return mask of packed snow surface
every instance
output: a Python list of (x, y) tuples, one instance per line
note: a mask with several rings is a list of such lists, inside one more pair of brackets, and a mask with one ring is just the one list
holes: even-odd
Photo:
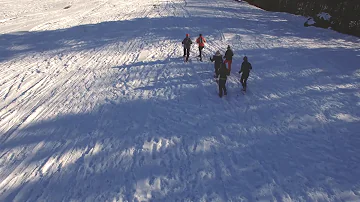
[[(16, 0), (0, 0), (0, 201), (204, 201), (360, 201), (360, 42), (358, 38), (324, 29), (303, 26), (304, 17), (263, 11), (244, 2), (225, 0), (127, 0)], [(217, 97), (217, 86), (212, 77), (214, 69), (209, 57), (218, 49), (223, 54), (229, 44), (235, 53), (231, 74), (227, 81), (228, 95), (222, 98)], [(198, 50), (194, 43), (191, 52), (191, 62), (183, 63), (181, 42), (187, 32), (194, 42), (200, 32), (207, 40), (204, 52), (204, 62), (197, 61)], [(244, 96), (240, 91), (238, 72), (244, 55), (248, 56), (253, 68), (248, 81), (248, 91)]]

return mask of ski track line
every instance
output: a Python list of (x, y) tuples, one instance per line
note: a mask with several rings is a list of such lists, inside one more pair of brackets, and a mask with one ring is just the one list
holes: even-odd
[[(20, 73), (18, 73), (8, 74), (7, 72), (4, 74), (8, 75), (1, 79), (3, 80), (2, 84), (0, 84), (0, 87), (3, 89), (8, 87), (9, 86), (14, 85), (13, 83), (15, 83), (16, 77), (17, 79), (20, 75)], [(13, 82), (12, 84), (8, 84), (12, 81)]]
[[(68, 148), (64, 148), (63, 150), (64, 150)], [(67, 81), (69, 80), (68, 78)], [(75, 142), (74, 145), (76, 144)], [(50, 156), (49, 158), (51, 158)], [(99, 52), (100, 52), (100, 51), (99, 50)], [(35, 147), (36, 147), (36, 146), (35, 145)], [(46, 159), (46, 161), (47, 161), (47, 160)]]
[[(16, 129), (20, 127), (21, 124), (25, 122), (28, 117), (34, 112), (36, 111), (36, 109), (40, 107), (41, 106), (37, 106), (36, 108), (35, 106), (35, 111), (32, 108), (29, 113), (30, 114), (24, 115), (26, 116), (20, 120), (22, 120), (19, 124), (14, 127), (11, 128), (8, 132), (4, 134), (5, 140), (2, 140), (2, 142), (6, 141), (11, 134), (16, 131)], [(25, 94), (36, 86), (40, 84), (42, 85), (40, 87), (44, 85), (45, 84), (41, 84), (43, 80), (49, 77), (48, 75), (47, 77), (43, 78), (39, 81), (26, 90), (22, 92), (20, 96), (24, 96)], [(68, 76), (65, 80), (65, 83), (61, 84), (61, 86), (64, 86), (71, 81), (70, 78), (73, 78), (75, 74), (76, 75), (77, 75), (77, 71), (73, 71), (73, 73), (72, 74), (68, 74)], [(96, 56), (96, 54), (95, 54), (87, 60), (81, 61), (80, 62), (79, 60), (80, 64), (86, 64), (88, 65), (92, 63), (89, 62), (94, 59)], [(17, 107), (19, 106), (14, 104), (16, 103), (14, 102), (21, 97), (17, 97), (7, 106), (6, 106), (1, 109), (0, 110), (1, 112), (4, 108), (8, 108), (13, 104), (16, 106), (13, 107)], [(43, 88), (37, 88), (41, 91), (47, 91), (47, 88), (45, 87)], [(50, 97), (49, 95), (48, 97), (44, 102), (40, 102), (44, 105), (45, 101), (52, 99), (51, 95)], [(30, 94), (25, 97), (25, 98), (32, 95), (37, 93), (35, 89), (34, 94)], [(57, 97), (60, 97), (61, 93), (60, 94), (59, 92)], [(102, 51), (101, 49), (97, 52), (99, 53)], [(68, 90), (64, 89), (63, 93)], [(78, 79), (76, 78), (72, 80), (74, 80)], [(49, 93), (52, 94), (52, 93), (53, 92)], [(52, 86), (48, 87), (49, 88)], [(38, 93), (41, 94), (43, 93)]]
[(188, 18), (192, 17), (191, 16), (190, 12), (186, 9), (188, 3), (187, 0), (183, 0), (184, 2), (182, 7), (181, 5), (181, 11), (182, 9), (185, 13), (183, 16), (183, 17)]
[[(138, 42), (140, 42), (140, 35), (137, 35), (134, 40), (129, 41), (124, 43), (129, 44), (125, 46), (123, 55), (120, 59), (119, 62), (121, 64), (120, 62), (124, 62), (122, 64), (126, 64), (125, 65), (133, 63), (138, 60), (141, 52), (141, 48), (142, 44)], [(149, 9), (145, 8), (142, 13), (145, 13), (144, 18), (146, 18), (150, 16), (154, 9), (147, 10)], [(133, 51), (136, 46), (140, 46), (139, 45), (141, 46), (137, 48), (135, 52), (131, 52), (129, 51)], [(123, 71), (124, 69), (120, 70)], [(145, 29), (143, 30), (145, 31)], [(147, 32), (143, 32), (145, 33)]]
[[(16, 92), (20, 90), (20, 88), (23, 83), (25, 79), (28, 74), (27, 72), (26, 72), (22, 74), (25, 74), (20, 76), (20, 74), (16, 75), (13, 79), (14, 79), (14, 81), (12, 85), (13, 87), (17, 82), (19, 83), (17, 84), (16, 91)], [(9, 92), (7, 95), (7, 96), (4, 97), (4, 101), (7, 97), (8, 98), (10, 91)], [(20, 78), (21, 76), (21, 80), (18, 82), (18, 80), (18, 78)]]
[[(223, 50), (226, 44), (224, 42), (226, 41), (223, 32), (221, 32), (220, 39), (221, 40), (210, 40), (208, 43), (211, 51), (212, 50), (214, 52), (217, 50)], [(242, 103), (238, 103), (242, 101), (238, 100), (235, 105), (233, 103), (229, 102), (222, 102), (225, 104), (227, 111), (233, 112), (231, 113), (235, 115), (235, 117), (239, 117), (239, 115), (233, 110), (233, 106), (241, 106)], [(227, 85), (229, 94), (227, 95), (229, 96), (224, 96), (224, 97), (220, 99), (224, 99), (223, 100), (230, 99), (227, 97), (235, 97), (235, 94), (232, 94), (229, 89), (231, 89), (229, 86), (230, 81), (231, 83), (231, 79), (228, 79)], [(217, 11), (220, 12), (221, 14), (225, 14), (224, 13), (223, 11)], [(239, 100), (240, 98), (241, 100), (240, 96), (237, 96)], [(211, 94), (210, 96), (212, 96), (212, 94), (213, 93), (208, 93)], [(220, 5), (218, 1), (218, 5)], [(218, 91), (219, 90), (215, 91), (218, 92)], [(218, 86), (217, 84), (216, 86)], [(233, 100), (232, 98), (231, 100)], [(226, 100), (228, 101), (230, 100)]]
[[(7, 132), (11, 131), (21, 119), (26, 118), (1, 144), (10, 144), (7, 148), (0, 150), (1, 175), (0, 189), (4, 190), (0, 199), (7, 201), (26, 199), (30, 201), (40, 201), (55, 198), (63, 201), (78, 200), (112, 200), (107, 192), (117, 192), (113, 200), (143, 201), (158, 200), (170, 201), (176, 198), (190, 201), (211, 200), (227, 201), (244, 199), (252, 201), (270, 199), (279, 201), (300, 198), (310, 202), (317, 199), (310, 196), (312, 189), (329, 200), (346, 199), (338, 189), (329, 186), (340, 181), (335, 179), (325, 182), (322, 177), (335, 171), (327, 168), (320, 170), (320, 178), (314, 180), (305, 172), (319, 170), (320, 164), (308, 170), (295, 169), (300, 163), (328, 159), (334, 163), (345, 154), (355, 154), (351, 159), (357, 162), (355, 144), (347, 142), (336, 136), (350, 132), (335, 128), (324, 121), (321, 129), (316, 129), (316, 135), (309, 131), (309, 135), (286, 135), (306, 127), (305, 119), (315, 111), (324, 117), (333, 120), (332, 115), (338, 113), (348, 113), (350, 109), (356, 111), (356, 105), (344, 112), (339, 101), (344, 95), (352, 99), (345, 91), (349, 86), (336, 88), (333, 94), (322, 99), (308, 94), (306, 89), (298, 90), (294, 87), (284, 87), (286, 75), (295, 75), (291, 79), (302, 79), (297, 75), (312, 76), (305, 66), (329, 66), (330, 75), (342, 73), (336, 68), (342, 63), (328, 59), (319, 63), (304, 62), (295, 70), (290, 61), (277, 61), (275, 71), (269, 70), (268, 75), (259, 75), (266, 67), (255, 65), (251, 76), (250, 91), (242, 96), (234, 62), (232, 75), (227, 78), (228, 95), (220, 99), (217, 95), (217, 84), (212, 80), (213, 63), (193, 61), (189, 63), (173, 62), (161, 62), (157, 64), (156, 60), (171, 61), (180, 52), (176, 44), (166, 45), (169, 41), (154, 44), (154, 40), (150, 39), (146, 30), (129, 40), (110, 44), (100, 42), (101, 48), (73, 52), (67, 49), (67, 54), (49, 65), (40, 59), (56, 52), (34, 54), (39, 58), (22, 57), (24, 61), (13, 63), (6, 68), (7, 81), (2, 84), (1, 96), (6, 103), (0, 110), (1, 119), (12, 119), (16, 114), (20, 115)], [(95, 109), (97, 116), (93, 123), (98, 128), (87, 136), (71, 137), (77, 135), (76, 131), (64, 130), (61, 139), (55, 141), (48, 135), (33, 144), (27, 144), (11, 148), (11, 141), (29, 135), (19, 129), (55, 114), (92, 113)], [(287, 48), (291, 44), (297, 46), (289, 49), (292, 57), (309, 54), (298, 51), (298, 47), (305, 47), (301, 40), (279, 36), (268, 26), (251, 22), (259, 32), (243, 34), (248, 37), (239, 43), (237, 52), (255, 49)], [(189, 1), (185, 0), (177, 6), (177, 1), (156, 1), (149, 3), (141, 9), (141, 16), (137, 16), (137, 8), (133, 9), (134, 14), (127, 12), (124, 18), (180, 16), (188, 17), (192, 14), (186, 9)], [(122, 15), (113, 12), (127, 7), (114, 8), (106, 19), (98, 13), (107, 9), (110, 3), (102, 1), (100, 6), (81, 14), (77, 13), (52, 23), (37, 27), (41, 29), (71, 26), (76, 23), (97, 22)], [(239, 120), (239, 129), (233, 126), (225, 126), (217, 122), (211, 130), (209, 136), (193, 131), (200, 116), (192, 114), (205, 112), (216, 119)], [(122, 103), (135, 103), (133, 107), (142, 106), (138, 111), (125, 111), (124, 118), (116, 117), (118, 122), (129, 121), (124, 123), (124, 128), (112, 131), (111, 124), (106, 123), (109, 114), (103, 102), (113, 105), (114, 111)], [(112, 182), (121, 182), (121, 186), (104, 191), (96, 188), (89, 181), (101, 179), (106, 187), (107, 168), (117, 168), (121, 171)], [(225, 50), (228, 41), (226, 31), (222, 30), (211, 38), (205, 51)], [(326, 82), (336, 78), (316, 76), (305, 80), (309, 88), (330, 89), (335, 82)], [(271, 155), (278, 153), (261, 147), (271, 147), (279, 139), (281, 145), (291, 143), (300, 154), (290, 151), (271, 160)], [(279, 78), (272, 88), (257, 89), (256, 84), (267, 76)], [(278, 109), (275, 120), (266, 121), (266, 111), (256, 110), (256, 107), (273, 107)], [(211, 4), (216, 17), (228, 16), (229, 12), (221, 11), (223, 2), (218, 0)], [(289, 162), (288, 168), (294, 171), (288, 180), (278, 164), (283, 161)], [(34, 60), (40, 61), (23, 72), (10, 70)], [(63, 126), (53, 126), (47, 134), (59, 134)], [(96, 144), (103, 145), (99, 155), (94, 152)], [(329, 42), (319, 42), (319, 44), (340, 45), (341, 41)], [(294, 95), (306, 95), (299, 104)], [(205, 141), (211, 150), (200, 151)], [(209, 174), (212, 180), (201, 177), (201, 172)], [(241, 19), (245, 16), (232, 11), (232, 15)], [(271, 135), (261, 135), (259, 131), (281, 137), (272, 139)], [(324, 137), (328, 133), (335, 129), (335, 136)], [(284, 25), (289, 29), (301, 32), (299, 28)], [(128, 135), (119, 138), (120, 145), (114, 140), (123, 133)], [(356, 196), (355, 183), (349, 192)], [(355, 88), (360, 86), (354, 81), (348, 84)], [(352, 105), (351, 101), (345, 99), (343, 105)], [(314, 148), (320, 153), (309, 156)], [(106, 86), (109, 80), (115, 80), (112, 86)], [(302, 112), (303, 107), (311, 105), (308, 111)], [(52, 189), (58, 184), (59, 195)], [(350, 177), (340, 172), (337, 177)], [(242, 185), (231, 180), (244, 180)], [(331, 145), (332, 142), (342, 142), (342, 145)], [(273, 95), (284, 99), (272, 100)], [(210, 126), (206, 121), (199, 126)], [(350, 158), (339, 162), (347, 164)], [(163, 168), (158, 175), (156, 167)], [(144, 99), (146, 104), (136, 105)], [(255, 19), (257, 14), (247, 16)], [(289, 124), (299, 128), (290, 129)], [(143, 6), (139, 0), (137, 7)], [(206, 105), (206, 110), (198, 107)], [(323, 56), (319, 54), (310, 59)], [(118, 70), (110, 69), (116, 65)], [(285, 74), (276, 74), (280, 70)], [(100, 82), (106, 79), (106, 85)], [(22, 112), (16, 113), (17, 107)], [(312, 140), (312, 145), (305, 144)], [(278, 55), (269, 53), (274, 57), (270, 61)], [(213, 179), (217, 184), (211, 185)], [(297, 178), (301, 182), (294, 183)], [(317, 157), (323, 155), (324, 159)], [(74, 185), (62, 187), (67, 184)]]
[[(9, 86), (11, 87), (8, 87), (8, 89), (3, 98), (3, 100), (7, 100), (6, 99), (11, 91), (15, 84), (14, 83)], [(6, 87), (5, 86), (5, 88), (6, 88)]]
[[(39, 78), (39, 80), (35, 81), (31, 86), (21, 92), (19, 96), (10, 101), (9, 104), (6, 105), (1, 108), (0, 109), (0, 113), (4, 110), (8, 108), (12, 109), (11, 108), (11, 106), (14, 106), (16, 101), (20, 99), (21, 97), (23, 100), (25, 99), (29, 96), (33, 95), (32, 90), (33, 89), (37, 86), (40, 85), (41, 88), (42, 84), (44, 81), (48, 76), (47, 77)], [(34, 91), (35, 94), (36, 89)]]
[[(2, 78), (3, 82), (0, 85), (1, 88), (9, 82), (15, 79), (22, 74), (29, 72), (32, 70), (31, 68), (24, 72), (24, 71), (22, 68), (22, 67), (27, 66), (35, 66), (36, 64), (36, 62), (30, 62), (24, 59), (29, 56), (25, 56), (18, 61), (27, 61), (25, 62), (29, 64), (17, 64), (16, 65), (17, 61), (9, 61), (10, 64), (8, 66), (8, 70), (3, 71), (3, 73), (2, 74), (6, 76)], [(5, 63), (4, 66), (6, 65)]]
[[(203, 91), (205, 95), (205, 97), (214, 97), (213, 101), (214, 100), (218, 98), (216, 97), (218, 97), (216, 93), (211, 92), (205, 89), (204, 84), (200, 81), (203, 81), (200, 79), (202, 79), (198, 74), (196, 70), (195, 71), (196, 66), (195, 65), (189, 68), (192, 69), (193, 75), (194, 75), (198, 78), (196, 80), (198, 84), (198, 86), (200, 86)], [(213, 78), (210, 78), (210, 85), (213, 85), (213, 83), (217, 84), (213, 81)], [(199, 65), (200, 67), (203, 66), (205, 67), (205, 65)], [(209, 77), (213, 76), (209, 74)], [(199, 97), (199, 100), (201, 100), (201, 97)], [(214, 104), (214, 102), (211, 102), (211, 104)], [(190, 65), (192, 65), (191, 63)], [(198, 94), (197, 96), (199, 96)], [(205, 100), (207, 100), (206, 98)]]
[[(26, 66), (31, 66), (25, 72), (23, 71), (20, 73), (18, 73), (16, 77), (20, 77), (21, 74), (21, 76), (22, 78), (20, 82), (17, 87), (17, 91), (21, 89), (20, 88), (24, 81), (27, 75), (28, 76), (32, 76), (37, 75), (33, 73), (36, 72), (43, 73), (47, 72), (43, 70), (42, 66), (44, 63), (45, 62), (40, 63), (36, 62), (32, 62), (26, 65), (22, 64), (16, 64), (15, 62), (11, 62), (13, 63), (13, 67), (10, 71), (15, 69), (16, 70), (21, 71), (21, 68), (19, 67)], [(34, 57), (40, 55), (40, 56), (45, 55), (42, 53), (40, 53), (33, 56)], [(45, 68), (46, 70), (49, 65), (47, 65), (45, 64)], [(27, 61), (25, 56), (22, 60)], [(6, 80), (3, 84), (7, 83), (7, 81)], [(54, 58), (58, 57), (56, 56), (52, 57)], [(51, 60), (52, 58), (48, 59)], [(14, 79), (14, 78), (15, 77), (11, 78)], [(16, 82), (17, 81), (13, 82), (16, 83)], [(30, 75), (29, 73), (30, 71)], [(40, 69), (42, 70), (39, 70)]]
[[(155, 79), (155, 81), (153, 82), (157, 83), (161, 77), (167, 78), (168, 77), (164, 76), (170, 73), (170, 70), (167, 70), (165, 67), (165, 70), (160, 73), (157, 70), (157, 76), (146, 76), (149, 77), (154, 77)], [(135, 151), (137, 151), (134, 156), (134, 158), (131, 170), (134, 170), (135, 168), (135, 162), (137, 161), (139, 153), (140, 155), (139, 148)], [(148, 121), (145, 122), (148, 122), (153, 119), (156, 118), (151, 115), (154, 113), (149, 113), (148, 111)], [(153, 152), (159, 148), (155, 145), (153, 145), (153, 149), (152, 147)], [(133, 177), (132, 177), (135, 182), (136, 178), (136, 177), (132, 171), (132, 173)], [(140, 158), (140, 160), (143, 159), (143, 156), (138, 158)], [(171, 55), (169, 55), (168, 58), (171, 58)], [(151, 185), (151, 180), (150, 183)], [(174, 88), (176, 88), (175, 86)], [(154, 153), (152, 154), (154, 155)], [(154, 158), (154, 156), (152, 157)], [(161, 142), (161, 139), (160, 140)], [(184, 150), (185, 152), (185, 149)], [(156, 159), (156, 156), (155, 157)]]
[[(226, 103), (228, 111), (232, 112), (233, 115), (234, 113), (234, 117), (238, 117), (240, 116), (236, 114), (235, 110), (233, 110), (233, 106), (242, 106), (240, 105), (243, 103), (239, 103), (240, 101), (236, 101), (236, 105), (231, 102)], [(221, 177), (222, 173), (222, 169), (218, 166), (220, 163), (217, 163), (215, 167), (214, 165), (216, 171), (216, 175), (222, 183), (222, 186), (225, 187), (225, 183), (222, 181)], [(221, 47), (220, 43), (222, 44), (220, 41), (225, 41), (225, 38), (223, 32), (221, 32), (221, 40), (217, 40), (217, 42), (213, 43), (212, 47), (218, 48), (218, 50), (223, 50), (219, 47)], [(221, 194), (224, 196), (225, 200), (227, 200), (227, 194), (225, 190), (222, 190), (225, 192)], [(249, 108), (249, 104), (247, 104), (247, 105), (244, 112), (246, 115)], [(251, 122), (254, 122), (253, 117), (255, 115), (251, 115)], [(232, 96), (232, 92), (231, 94), (229, 91), (229, 96)], [(227, 135), (230, 137), (233, 135), (229, 134)], [(224, 156), (223, 156), (219, 159), (224, 159)], [(238, 99), (243, 99), (241, 98), (238, 95)], [(222, 130), (222, 131), (226, 131), (223, 127)], [(217, 157), (216, 152), (213, 153), (215, 153), (215, 157)], [(214, 150), (215, 150), (213, 146), (212, 148)], [(230, 78), (228, 81), (231, 81)], [(235, 99), (231, 99), (232, 101)], [(218, 162), (222, 162), (220, 161), (218, 160)], [(229, 87), (229, 85), (227, 84), (228, 87)], [(238, 103), (241, 104), (239, 105), (238, 105)], [(260, 45), (257, 46), (260, 47)], [(228, 97), (226, 96), (225, 96), (226, 98)], [(248, 97), (244, 98), (247, 99), (247, 98)], [(263, 44), (265, 44), (264, 42)], [(229, 83), (231, 82), (227, 82)]]
[[(14, 132), (31, 116), (31, 114), (35, 112), (45, 101), (38, 100), (34, 106), (30, 108), (29, 112), (25, 113), (22, 118), (17, 118), (21, 120), (16, 124), (12, 126), (11, 127), (8, 131), (3, 134), (1, 138), (1, 142), (4, 143), (11, 135)], [(47, 78), (43, 78), (42, 80), (34, 85), (33, 84), (33, 88), (35, 85), (40, 85), (40, 87), (43, 86), (42, 81)], [(27, 103), (23, 104), (26, 105)], [(26, 98), (27, 97), (23, 98), (26, 99)], [(15, 106), (18, 107), (18, 105)], [(28, 96), (30, 96), (29, 94)]]
[[(13, 104), (20, 98), (26, 94), (26, 93), (30, 91), (31, 92), (33, 88), (34, 88), (40, 83), (41, 83), (43, 79), (49, 78), (50, 75), (47, 76), (42, 78), (39, 78), (38, 82), (37, 80), (32, 86), (31, 86), (24, 90), (19, 94), (21, 95), (15, 98), (8, 104), (2, 108), (1, 108), (0, 112), (1, 111), (5, 108), (7, 108)], [(24, 76), (20, 83), (19, 82), (19, 87), (23, 82), (23, 80), (25, 76)], [(37, 93), (35, 88), (34, 93), (27, 96), (30, 96), (36, 93)], [(45, 88), (46, 89), (41, 89), (43, 90), (47, 89)]]
[[(25, 187), (30, 186), (31, 186), (31, 183), (26, 183), (28, 182), (23, 180), (23, 179), (27, 179), (36, 178), (36, 176), (40, 176), (35, 180), (38, 182), (45, 180), (44, 176), (47, 175), (46, 180), (50, 180), (52, 176), (54, 173), (48, 175), (48, 173), (43, 173), (44, 166), (48, 165), (48, 163), (52, 158), (53, 160), (58, 152), (44, 159), (43, 160), (38, 162), (34, 165), (32, 165), (30, 163), (35, 154), (27, 156), (14, 170), (17, 171), (14, 173), (25, 173), (21, 176), (16, 177), (12, 177), (12, 174), (2, 182), (9, 182), (3, 186), (5, 186), (10, 184), (11, 183), (18, 183), (19, 180), (21, 184), (21, 186), (19, 190), (21, 190), (21, 192), (28, 192)], [(76, 140), (70, 143), (71, 147), (66, 145), (66, 147), (61, 150), (60, 154), (65, 150), (69, 148), (73, 148), (76, 144), (77, 140)], [(37, 145), (33, 148), (38, 148), (46, 146), (47, 143), (43, 144), (41, 143)], [(53, 151), (57, 151), (59, 147), (63, 147), (65, 145), (58, 145), (60, 146), (54, 148)], [(22, 166), (23, 162), (25, 164), (31, 165), (30, 166)], [(31, 195), (33, 188), (32, 190), (31, 188), (30, 193), (27, 193), (27, 195)], [(59, 161), (58, 165), (62, 164), (64, 161)], [(70, 157), (74, 150), (74, 149), (70, 152), (69, 157)], [(48, 167), (47, 170), (51, 169), (52, 168)], [(57, 156), (58, 159), (61, 155)], [(65, 160), (65, 162), (69, 159), (69, 158)], [(30, 167), (30, 171), (28, 173), (29, 168)], [(49, 165), (52, 166), (54, 165)]]
[[(153, 140), (151, 139), (147, 135), (145, 136), (136, 138), (135, 141), (137, 142), (132, 160), (132, 163), (130, 167), (130, 170), (132, 181), (137, 182), (137, 177), (135, 174), (135, 170), (142, 166), (143, 163), (140, 163), (145, 160), (145, 156), (142, 153), (143, 147), (145, 142), (147, 141), (148, 142)], [(142, 120), (142, 124), (140, 122), (140, 124), (145, 126), (151, 124), (151, 120), (157, 119), (152, 115), (153, 113), (154, 107), (149, 107), (146, 109), (148, 109), (146, 113), (147, 114)], [(149, 76), (149, 75), (146, 77), (154, 77), (155, 79), (154, 83), (157, 83), (160, 77), (164, 77), (168, 72), (169, 71), (161, 71), (160, 74), (158, 69), (156, 72), (156, 76)], [(134, 200), (132, 199), (137, 198), (135, 190), (133, 190), (126, 198), (129, 200)], [(154, 150), (155, 152), (158, 148), (157, 144), (152, 144), (152, 158), (156, 160), (156, 156), (154, 152)], [(150, 106), (154, 106), (153, 102)], [(158, 101), (154, 100), (155, 104)], [(130, 131), (129, 131), (125, 133), (130, 133)], [(157, 142), (160, 140), (154, 140)], [(135, 183), (135, 187), (138, 185)], [(158, 67), (159, 70), (161, 67)], [(137, 131), (141, 132), (139, 130), (139, 129)], [(167, 57), (171, 57), (171, 54), (170, 56)], [(160, 141), (161, 143), (161, 138)]]
[[(205, 96), (213, 97), (214, 95), (214, 99), (208, 99), (211, 100), (220, 99), (222, 98), (218, 98), (216, 93), (211, 92), (207, 91), (203, 85), (204, 84), (200, 82), (201, 78), (200, 78), (195, 70), (196, 65), (195, 67), (190, 68), (193, 69), (193, 74), (197, 75), (197, 77), (198, 85), (202, 87), (203, 90), (206, 95)], [(219, 179), (222, 183), (222, 186), (225, 187), (225, 183), (223, 182), (221, 177), (222, 173), (222, 169), (218, 166), (217, 166), (219, 162), (221, 162), (220, 158), (221, 159), (225, 158), (223, 156), (221, 157), (216, 157), (218, 163), (214, 163), (215, 166), (213, 166), (215, 169), (215, 174)], [(182, 146), (184, 152), (186, 156), (189, 156), (189, 153), (184, 145), (186, 143), (183, 143)], [(221, 192), (224, 192), (220, 195), (223, 195), (226, 201), (228, 199), (227, 194), (224, 188)], [(214, 82), (212, 78), (210, 82)], [(195, 141), (195, 149), (197, 144)], [(211, 150), (215, 150), (213, 146)], [(205, 64), (200, 66), (204, 66), (205, 68)], [(224, 129), (225, 128), (220, 129), (223, 131)], [(212, 151), (215, 153), (216, 155), (216, 151)], [(184, 170), (190, 170), (188, 169), (190, 168), (186, 169)], [(227, 98), (223, 98), (221, 99), (225, 99)], [(188, 164), (191, 165), (191, 164), (192, 163)], [(229, 109), (231, 110), (230, 107)], [(214, 104), (213, 102), (212, 104)], [(227, 105), (229, 105), (228, 103)], [(229, 133), (228, 135), (230, 135)], [(189, 181), (188, 183), (190, 183)], [(212, 83), (211, 84), (212, 86)], [(214, 113), (214, 110), (213, 111)]]

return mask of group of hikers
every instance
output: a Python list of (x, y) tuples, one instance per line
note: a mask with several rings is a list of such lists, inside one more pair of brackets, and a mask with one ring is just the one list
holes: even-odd
[[(212, 58), (211, 56), (209, 61), (214, 62), (214, 69), (215, 71), (214, 78), (218, 79), (219, 92), (219, 96), (227, 95), (226, 82), (227, 78), (230, 74), (231, 70), (232, 60), (234, 54), (229, 44), (223, 57), (218, 49)], [(252, 66), (248, 61), (248, 57), (244, 55), (240, 70), (238, 73), (241, 74), (240, 82), (242, 85), (242, 91), (246, 92), (247, 82)], [(192, 40), (190, 38), (188, 33), (182, 42), (184, 48), (184, 52), (183, 56), (186, 63), (189, 59), (190, 53), (190, 49), (192, 44)], [(199, 36), (196, 40), (197, 45), (198, 43), (199, 55), (198, 56), (202, 62), (202, 51), (204, 48), (206, 41), (202, 34), (199, 34)]]
[[(183, 57), (185, 58), (185, 62), (189, 62), (188, 61), (190, 54), (190, 50), (192, 43), (192, 41), (188, 34), (185, 35), (187, 36), (183, 39), (182, 43), (184, 48), (184, 52)], [(196, 40), (196, 43), (198, 43), (199, 55), (197, 56), (201, 59), (199, 60), (202, 61), (202, 49), (204, 48), (206, 41), (202, 34), (199, 34), (199, 36)]]

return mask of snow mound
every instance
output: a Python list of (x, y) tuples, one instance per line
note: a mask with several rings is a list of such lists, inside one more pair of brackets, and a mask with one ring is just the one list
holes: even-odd
[(318, 14), (314, 17), (311, 17), (307, 19), (307, 20), (304, 24), (304, 26), (314, 26), (318, 27), (327, 28), (331, 27), (331, 15), (327, 13), (323, 12), (322, 12)]
[(330, 21), (331, 17), (331, 15), (327, 13), (323, 12), (321, 13), (320, 13), (316, 16), (319, 18), (326, 21)]

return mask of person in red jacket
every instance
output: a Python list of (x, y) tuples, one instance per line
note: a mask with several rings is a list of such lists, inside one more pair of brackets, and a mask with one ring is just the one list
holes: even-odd
[(196, 40), (196, 44), (197, 42), (199, 46), (199, 56), (197, 57), (200, 57), (200, 61), (202, 61), (202, 50), (204, 47), (204, 45), (206, 42), (205, 38), (201, 35), (203, 34), (199, 34), (199, 36)]

